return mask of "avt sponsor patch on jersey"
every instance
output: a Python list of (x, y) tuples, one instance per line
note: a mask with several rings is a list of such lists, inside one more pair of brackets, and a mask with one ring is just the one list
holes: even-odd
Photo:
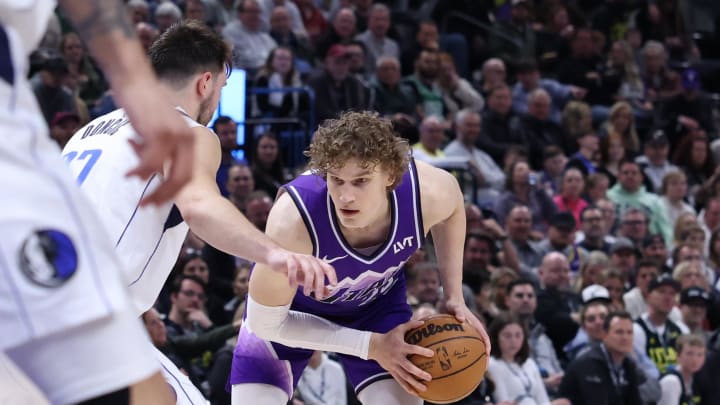
[(21, 271), (34, 283), (44, 287), (59, 287), (71, 278), (76, 272), (78, 264), (78, 255), (72, 240), (64, 233), (57, 230), (40, 230), (34, 232), (26, 238), (22, 245), (18, 258)]

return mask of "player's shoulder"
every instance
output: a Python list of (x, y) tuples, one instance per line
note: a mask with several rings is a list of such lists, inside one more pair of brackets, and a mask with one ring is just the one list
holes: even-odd
[(295, 202), (287, 191), (281, 190), (280, 194), (277, 198), (269, 214), (266, 226), (266, 234), (279, 244), (287, 249), (298, 252), (308, 254), (312, 253), (312, 242), (305, 223)]
[(419, 161), (415, 161), (418, 175), (418, 181), (420, 192), (420, 197), (423, 214), (423, 221), (427, 226), (431, 226), (448, 218), (454, 210), (456, 205), (452, 202), (462, 201), (463, 197), (456, 179), (452, 174), (442, 169), (437, 168), (427, 163)]

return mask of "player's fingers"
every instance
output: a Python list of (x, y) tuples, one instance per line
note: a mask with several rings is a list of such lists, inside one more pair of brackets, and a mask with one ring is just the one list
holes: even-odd
[(314, 285), (315, 277), (314, 270), (306, 268), (302, 268), (302, 274), (304, 278), (303, 283), (303, 293), (307, 296), (311, 293)]
[(392, 376), (397, 383), (407, 392), (412, 395), (416, 396), (418, 395), (416, 391), (405, 381), (396, 373), (392, 371), (390, 371), (391, 376)]
[(409, 390), (408, 392), (414, 395), (419, 395), (416, 393), (426, 391), (426, 386), (421, 382), (417, 379), (401, 365), (401, 367), (395, 371), (400, 378), (408, 386)]
[(435, 352), (431, 349), (416, 345), (412, 345), (408, 344), (406, 348), (407, 353), (408, 355), (413, 354), (419, 355), (425, 357), (433, 357)]
[(420, 380), (429, 381), (433, 378), (429, 373), (425, 372), (408, 360), (404, 360), (401, 364), (401, 368), (411, 375), (413, 380)]
[(314, 276), (314, 282), (312, 287), (314, 295), (317, 300), (321, 300), (324, 298), (325, 282), (324, 274), (318, 262), (312, 259), (307, 261), (308, 271), (312, 272)]
[(337, 284), (337, 276), (334, 267), (327, 263), (322, 261), (320, 261), (320, 265), (324, 274), (324, 276), (328, 278), (328, 283), (333, 286)]
[(399, 329), (404, 333), (408, 330), (416, 328), (422, 326), (424, 323), (424, 321), (415, 319), (412, 319), (407, 322), (401, 325), (399, 325)]
[(289, 283), (291, 287), (296, 288), (297, 286), (297, 264), (294, 258), (291, 255), (286, 262), (287, 270), (287, 275)]

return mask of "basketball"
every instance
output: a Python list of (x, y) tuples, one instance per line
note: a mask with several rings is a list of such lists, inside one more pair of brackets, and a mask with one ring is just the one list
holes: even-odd
[(442, 314), (430, 316), (422, 321), (426, 322), (420, 327), (408, 331), (405, 335), (405, 341), (410, 344), (421, 346), (433, 350), (436, 354), (431, 358), (415, 355), (409, 356), (409, 360), (418, 367), (432, 376), (432, 380), (424, 383), (428, 390), (418, 393), (422, 399), (439, 404), (455, 402), (460, 400), (472, 393), (482, 380), (488, 365), (488, 356), (484, 342), (476, 329), (466, 322), (461, 323), (452, 315)]

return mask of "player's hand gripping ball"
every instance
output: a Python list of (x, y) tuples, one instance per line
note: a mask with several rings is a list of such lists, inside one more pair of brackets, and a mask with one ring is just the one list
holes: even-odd
[(436, 354), (431, 358), (414, 355), (409, 356), (409, 360), (419, 368), (431, 374), (432, 378), (431, 382), (424, 382), (428, 390), (418, 393), (420, 397), (428, 401), (439, 404), (456, 402), (464, 398), (474, 391), (483, 379), (488, 363), (489, 355), (486, 351), (485, 343), (476, 329), (467, 322), (461, 323), (452, 315), (441, 314), (431, 316), (422, 320), (426, 322), (420, 327), (408, 331), (405, 335), (405, 341), (410, 344), (421, 346), (433, 350)]

